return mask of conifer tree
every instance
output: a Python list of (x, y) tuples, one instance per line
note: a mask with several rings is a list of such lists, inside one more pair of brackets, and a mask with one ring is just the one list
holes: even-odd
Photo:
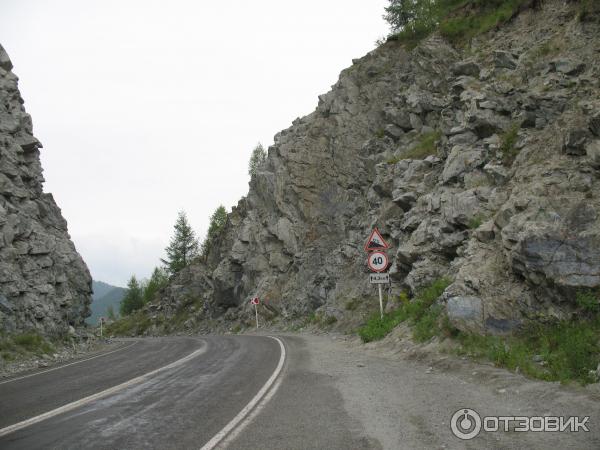
[(187, 220), (185, 212), (181, 211), (174, 226), (174, 232), (169, 245), (165, 250), (167, 255), (166, 259), (160, 259), (165, 266), (166, 271), (171, 275), (175, 274), (188, 265), (198, 254), (198, 242), (192, 229)]

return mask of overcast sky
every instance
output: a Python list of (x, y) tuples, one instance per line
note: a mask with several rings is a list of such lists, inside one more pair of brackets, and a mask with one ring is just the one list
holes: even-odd
[(35, 135), (45, 145), (41, 152), (46, 192), (52, 192), (69, 225), (69, 232), (95, 279), (122, 286), (133, 273), (140, 278), (148, 277), (168, 243), (178, 211), (185, 210), (198, 236), (205, 236), (209, 217), (220, 203), (231, 209), (248, 190), (247, 162), (252, 148), (260, 141), (267, 147), (273, 143), (273, 135), (316, 107), (319, 95), (328, 91), (342, 69), (374, 48), (374, 41), (388, 32), (382, 16), (387, 0), (221, 1), (165, 0), (2, 0), (0, 4), (0, 41), (12, 59), (27, 111), (32, 115)]

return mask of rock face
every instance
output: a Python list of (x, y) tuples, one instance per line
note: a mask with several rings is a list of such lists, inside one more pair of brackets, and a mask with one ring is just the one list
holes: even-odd
[(526, 321), (568, 317), (576, 308), (577, 291), (600, 286), (600, 190), (598, 118), (600, 113), (600, 25), (593, 21), (581, 22), (574, 4), (548, 0), (539, 11), (525, 11), (506, 26), (474, 40), (468, 52), (454, 48), (437, 35), (428, 39), (409, 52), (398, 42), (388, 42), (346, 68), (330, 92), (320, 97), (317, 109), (277, 135), (264, 166), (251, 180), (249, 193), (230, 214), (226, 227), (206, 261), (184, 270), (148, 309), (156, 323), (167, 323), (178, 310), (193, 308), (192, 320), (185, 327), (206, 326), (247, 316), (248, 299), (257, 294), (283, 319), (293, 319), (322, 311), (337, 318), (350, 313), (343, 307), (349, 299), (373, 297), (362, 245), (375, 225), (391, 244), (393, 291), (413, 293), (442, 275), (454, 281), (439, 300), (447, 305), (450, 320), (459, 328), (485, 333), (507, 333)]
[(88, 314), (91, 300), (91, 278), (87, 268), (70, 239), (65, 221), (51, 194), (44, 193), (42, 187), (43, 179), (39, 156), (40, 142), (33, 136), (31, 117), (24, 111), (22, 99), (17, 86), (18, 78), (11, 72), (12, 64), (5, 50), (0, 45), (0, 329), (6, 332), (34, 330), (47, 334), (64, 332), (71, 326), (81, 325)]

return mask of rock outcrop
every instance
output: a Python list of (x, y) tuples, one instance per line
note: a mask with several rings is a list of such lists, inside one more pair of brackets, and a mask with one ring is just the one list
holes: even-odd
[(62, 333), (71, 327), (81, 325), (88, 314), (91, 300), (91, 278), (87, 267), (73, 245), (67, 230), (67, 225), (51, 194), (42, 192), (43, 178), (39, 155), (40, 142), (32, 135), (32, 118), (25, 112), (22, 99), (18, 89), (18, 79), (12, 72), (12, 64), (5, 50), (0, 45), (0, 330), (8, 333), (33, 330), (46, 334)]
[(594, 21), (580, 21), (572, 4), (548, 0), (539, 11), (524, 11), (506, 26), (473, 40), (469, 49), (456, 49), (439, 36), (432, 36), (410, 51), (391, 40), (345, 69), (330, 92), (320, 97), (317, 109), (277, 135), (264, 166), (251, 180), (249, 193), (231, 212), (227, 225), (206, 260), (183, 271), (147, 310), (156, 325), (167, 323), (180, 310), (192, 311), (185, 327), (205, 327), (246, 316), (249, 297), (257, 295), (266, 300), (273, 313), (286, 320), (302, 317), (317, 310), (337, 318), (349, 314), (344, 307), (348, 300), (370, 296), (363, 242), (375, 225), (393, 245), (391, 272), (394, 292), (414, 292), (442, 275), (453, 280), (440, 300), (447, 303), (449, 319), (460, 329), (489, 333), (507, 333), (526, 321), (568, 317), (574, 311), (577, 292), (600, 286), (600, 129), (600, 26)]

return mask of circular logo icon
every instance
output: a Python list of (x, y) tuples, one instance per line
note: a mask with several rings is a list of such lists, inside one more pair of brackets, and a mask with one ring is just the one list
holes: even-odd
[(481, 418), (477, 412), (471, 409), (464, 408), (455, 412), (451, 419), (451, 430), (455, 436), (463, 440), (470, 440), (477, 436), (481, 430), (482, 423)]
[(389, 262), (388, 258), (386, 253), (382, 252), (371, 252), (368, 257), (368, 265), (371, 270), (375, 272), (382, 272), (386, 270), (388, 266)]

